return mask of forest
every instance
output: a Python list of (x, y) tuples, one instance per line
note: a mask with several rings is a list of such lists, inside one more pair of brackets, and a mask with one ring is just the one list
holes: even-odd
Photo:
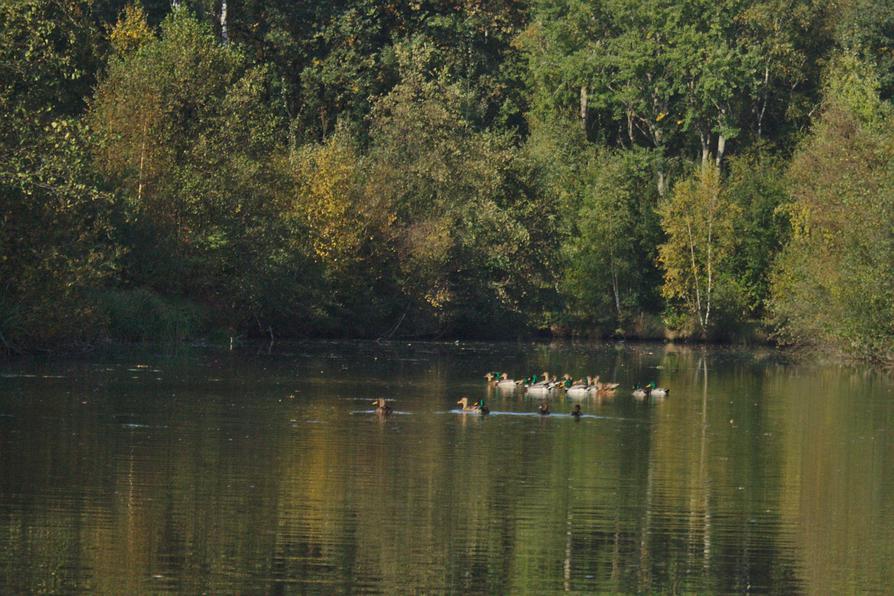
[(90, 348), (104, 343), (238, 338), (507, 339), (542, 336), (776, 342), (889, 364), (894, 362), (894, 8), (890, 0), (230, 0), (0, 0), (0, 350), (9, 353)]

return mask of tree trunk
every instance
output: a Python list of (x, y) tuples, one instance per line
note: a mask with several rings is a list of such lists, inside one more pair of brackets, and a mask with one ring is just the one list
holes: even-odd
[(140, 151), (139, 169), (138, 178), (138, 205), (142, 205), (143, 186), (146, 146), (146, 140), (148, 124), (144, 114), (144, 119)]
[(719, 134), (717, 141), (717, 149), (715, 161), (717, 166), (719, 167), (725, 151), (725, 147), (726, 139), (723, 134)]
[(581, 86), (580, 91), (580, 121), (585, 137), (586, 137), (588, 129), (588, 91), (586, 86)]
[(220, 19), (221, 35), (221, 39), (224, 45), (228, 44), (229, 39), (228, 38), (227, 10), (227, 0), (222, 0), (221, 7)]
[(693, 281), (695, 287), (696, 303), (696, 310), (698, 319), (704, 331), (704, 324), (702, 316), (701, 294), (698, 276), (698, 269), (695, 254), (695, 241), (693, 236), (691, 222), (687, 220), (687, 228), (689, 239), (689, 243)]
[(764, 77), (764, 90), (762, 99), (762, 103), (757, 120), (757, 138), (761, 140), (762, 134), (762, 123), (765, 113), (767, 107), (769, 91), (769, 74), (770, 66), (769, 61), (765, 64)]
[(710, 149), (711, 137), (710, 133), (700, 133), (701, 153), (701, 164), (704, 165), (708, 160), (710, 156)]
[(610, 265), (612, 281), (612, 286), (618, 321), (619, 325), (621, 323), (622, 317), (619, 294), (619, 287), (617, 271), (614, 256), (613, 244), (610, 240), (609, 246), (610, 256)]

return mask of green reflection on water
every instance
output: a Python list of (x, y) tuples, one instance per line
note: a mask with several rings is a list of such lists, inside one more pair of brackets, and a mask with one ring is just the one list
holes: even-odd
[[(842, 592), (886, 590), (892, 583), (894, 521), (891, 430), (894, 419), (890, 380), (860, 369), (785, 364), (774, 354), (652, 346), (323, 344), (290, 345), (273, 353), (191, 352), (175, 357), (137, 352), (69, 362), (14, 362), (0, 371), (0, 592), (291, 591), (443, 591), (536, 592), (573, 591)], [(552, 417), (509, 415), (535, 412), (539, 400), (487, 391), (481, 375), (496, 368), (520, 376), (545, 369), (580, 376), (597, 372), (628, 387), (653, 380), (672, 389), (668, 399), (636, 402), (625, 388), (613, 397), (580, 401), (588, 417), (578, 421), (568, 416), (572, 402), (555, 398)], [(451, 412), (459, 395), (487, 399), (493, 414), (487, 418)], [(397, 413), (385, 419), (374, 415), (369, 402), (377, 396), (392, 399)]]

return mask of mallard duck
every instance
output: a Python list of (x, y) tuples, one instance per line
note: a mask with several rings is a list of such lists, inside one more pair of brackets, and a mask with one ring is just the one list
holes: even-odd
[(566, 394), (569, 398), (576, 399), (582, 399), (590, 396), (595, 389), (590, 382), (589, 376), (586, 383), (581, 379), (574, 382), (574, 384), (566, 388)]
[(550, 408), (549, 403), (547, 400), (543, 400), (540, 405), (539, 408), (539, 413), (541, 416), (545, 416), (550, 414)]
[(598, 392), (604, 392), (606, 393), (615, 391), (620, 385), (619, 383), (604, 383), (600, 382), (600, 376), (596, 374), (593, 384)]
[(507, 373), (502, 373), (499, 379), (496, 383), (497, 388), (507, 390), (511, 389), (513, 390), (517, 387), (518, 383), (514, 380), (509, 378)]
[(567, 374), (564, 374), (562, 379), (559, 383), (560, 388), (567, 390), (573, 386), (581, 380), (577, 382), (573, 381), (571, 376)]
[(580, 419), (582, 413), (580, 404), (575, 404), (574, 408), (572, 410), (571, 415), (577, 419)]
[(555, 389), (557, 382), (551, 378), (548, 372), (544, 372), (542, 379), (534, 382), (527, 386), (527, 392), (533, 396), (543, 396), (548, 394)]
[(650, 389), (649, 394), (652, 397), (661, 398), (665, 397), (670, 393), (670, 389), (665, 388), (661, 387), (657, 387), (656, 384), (653, 382), (646, 386)]
[(476, 403), (479, 413), (482, 415), (488, 415), (490, 412), (489, 408), (486, 404), (485, 406), (485, 401), (482, 399)]
[(644, 399), (648, 396), (647, 388), (642, 387), (638, 385), (634, 385), (634, 389), (632, 393), (633, 397), (637, 399)]
[(372, 404), (376, 406), (375, 413), (379, 415), (383, 415), (385, 416), (390, 415), (393, 411), (392, 407), (386, 403), (386, 399), (380, 398), (373, 401)]
[(462, 407), (462, 411), (467, 412), (476, 412), (480, 410), (479, 402), (469, 404), (469, 398), (464, 396), (456, 403)]

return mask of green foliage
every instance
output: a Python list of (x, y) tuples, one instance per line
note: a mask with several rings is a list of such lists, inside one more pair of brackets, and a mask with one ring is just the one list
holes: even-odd
[[(662, 295), (673, 303), (679, 301), (698, 324), (697, 333), (706, 336), (711, 332), (717, 310), (736, 308), (742, 306), (734, 299), (739, 293), (722, 288), (732, 282), (728, 274), (729, 258), (735, 245), (734, 224), (740, 208), (730, 200), (729, 194), (723, 185), (719, 168), (710, 164), (703, 164), (691, 178), (683, 180), (676, 185), (671, 196), (659, 205), (658, 212), (667, 240), (659, 248), (659, 259), (664, 271)], [(718, 304), (718, 294), (728, 299)]]
[(879, 83), (877, 73), (871, 65), (863, 61), (855, 53), (846, 52), (833, 56), (824, 74), (824, 100), (827, 105), (833, 105), (846, 109), (866, 123), (871, 124), (878, 121), (884, 110), (879, 94)]
[(881, 0), (850, 0), (829, 4), (812, 0), (628, 1), (536, 0), (529, 2), (339, 0), (327, 3), (249, 0), (230, 6), (224, 40), (219, 2), (150, 0), (130, 5), (115, 1), (0, 0), (0, 343), (6, 351), (94, 341), (105, 333), (132, 340), (185, 338), (211, 328), (222, 334), (503, 337), (548, 330), (661, 336), (660, 315), (681, 335), (731, 339), (770, 312), (786, 342), (823, 342), (882, 360), (891, 340), (890, 102), (892, 91), (891, 8)]
[(736, 249), (728, 257), (728, 271), (742, 307), (739, 312), (751, 318), (762, 319), (769, 294), (769, 275), (776, 257), (789, 238), (790, 230), (784, 210), (789, 201), (784, 178), (784, 165), (779, 159), (759, 150), (755, 152), (734, 157), (729, 162), (729, 174), (726, 182), (729, 199), (737, 208), (733, 234), (736, 241)]
[[(743, 131), (762, 136), (769, 115), (779, 118), (802, 117), (800, 109), (789, 111), (801, 99), (800, 85), (817, 72), (803, 67), (817, 27), (823, 16), (823, 10), (808, 0), (748, 2), (724, 1), (706, 4), (697, 0), (667, 3), (639, 0), (632, 2), (582, 2), (578, 0), (542, 0), (534, 3), (532, 23), (520, 40), (528, 53), (535, 94), (533, 105), (543, 115), (558, 111), (564, 117), (583, 113), (588, 136), (616, 145), (657, 147), (675, 153), (722, 158), (728, 141), (743, 135)], [(580, 105), (586, 94), (586, 106)]]
[(649, 151), (612, 152), (597, 156), (588, 166), (588, 184), (578, 210), (571, 218), (563, 218), (570, 231), (569, 236), (563, 246), (568, 264), (564, 289), (569, 296), (571, 309), (580, 318), (614, 330), (624, 330), (641, 308), (656, 304), (660, 275), (655, 267), (656, 251), (662, 235), (655, 211), (658, 195), (654, 181), (656, 175), (655, 158)]
[(114, 274), (119, 251), (111, 239), (113, 232), (114, 197), (102, 189), (88, 165), (84, 126), (68, 118), (52, 120), (37, 136), (28, 135), (28, 144), (20, 145), (17, 152), (0, 165), (0, 297), (5, 315), (0, 315), (0, 331), (6, 343), (23, 348), (51, 347), (55, 345), (91, 340), (94, 336), (95, 313), (85, 295), (86, 291), (97, 286)]
[(98, 315), (103, 319), (107, 334), (116, 339), (133, 342), (162, 342), (175, 343), (196, 337), (202, 326), (203, 313), (198, 306), (187, 301), (165, 298), (147, 289), (133, 290), (106, 290), (95, 294), (91, 299), (97, 305)]
[[(772, 310), (781, 340), (799, 344), (832, 347), (846, 353), (883, 362), (894, 362), (894, 267), (894, 203), (891, 199), (894, 192), (894, 137), (890, 134), (892, 117), (886, 108), (874, 114), (866, 112), (865, 93), (856, 103), (831, 98), (821, 117), (793, 160), (788, 173), (794, 200), (787, 210), (793, 226), (792, 239), (782, 253), (772, 279)], [(853, 99), (853, 94), (845, 94), (844, 100)]]
[(854, 0), (842, 3), (841, 14), (837, 23), (836, 36), (839, 43), (844, 49), (859, 56), (866, 65), (874, 67), (878, 81), (880, 98), (884, 100), (894, 99), (894, 6), (886, 0)]
[[(303, 228), (289, 217), (288, 177), (285, 125), (276, 102), (271, 100), (271, 74), (266, 67), (248, 67), (239, 51), (219, 45), (210, 30), (181, 9), (163, 21), (159, 37), (123, 55), (113, 56), (107, 75), (98, 88), (89, 118), (97, 133), (96, 164), (123, 191), (127, 206), (121, 241), (131, 248), (125, 263), (131, 283), (144, 284), (163, 294), (186, 295), (213, 306), (223, 324), (236, 328), (249, 323), (264, 328), (275, 320), (279, 326), (302, 311), (300, 297), (306, 294), (299, 276), (308, 274), (302, 240)], [(265, 291), (275, 287), (277, 293), (291, 293), (293, 302), (279, 307)], [(282, 280), (291, 280), (291, 287), (282, 287)]]
[(431, 48), (414, 44), (398, 49), (402, 65), (402, 82), (375, 106), (370, 134), (372, 143), (366, 187), (377, 210), (393, 214), (381, 233), (395, 261), (396, 281), (410, 306), (441, 329), (476, 329), (497, 317), (522, 316), (525, 297), (537, 294), (544, 278), (538, 255), (549, 252), (552, 241), (540, 224), (547, 214), (536, 201), (522, 161), (515, 154), (506, 135), (475, 131), (464, 115), (469, 98), (457, 85), (449, 83), (444, 72), (430, 74)]

